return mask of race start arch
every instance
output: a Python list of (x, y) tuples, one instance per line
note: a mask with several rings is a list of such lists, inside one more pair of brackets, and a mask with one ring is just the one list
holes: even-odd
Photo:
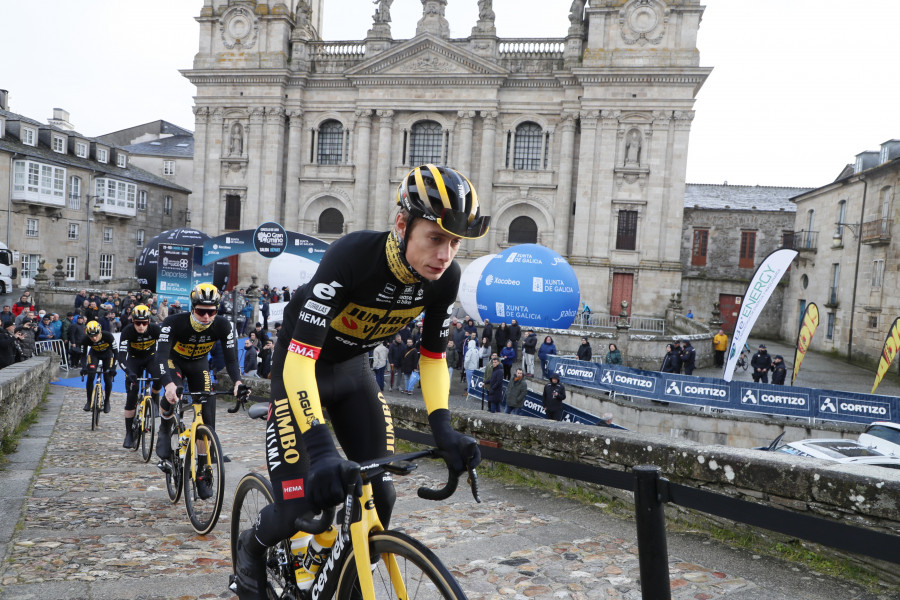
[(231, 232), (203, 241), (201, 264), (206, 265), (241, 253), (256, 252), (266, 258), (273, 259), (285, 253), (295, 255), (318, 263), (329, 245), (328, 243), (316, 238), (284, 229), (280, 224), (273, 222), (266, 222), (256, 228)]

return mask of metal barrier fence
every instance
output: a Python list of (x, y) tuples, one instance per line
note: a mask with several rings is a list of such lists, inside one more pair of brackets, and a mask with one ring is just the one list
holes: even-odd
[(48, 352), (53, 352), (60, 356), (60, 368), (69, 371), (68, 355), (68, 351), (66, 343), (64, 340), (44, 340), (35, 342), (35, 355), (39, 355)]
[[(479, 448), (484, 459), (567, 478), (635, 492), (635, 510), (642, 598), (646, 600), (671, 600), (664, 509), (664, 504), (671, 503), (741, 523), (799, 538), (833, 548), (900, 565), (900, 536), (869, 530), (811, 515), (805, 515), (671, 482), (660, 476), (660, 468), (655, 466), (634, 466), (632, 473), (510, 451), (481, 444)], [(433, 437), (429, 434), (398, 428), (395, 432), (398, 438), (421, 444), (434, 445)]]
[(647, 317), (636, 315), (632, 315), (628, 317), (622, 317), (615, 315), (588, 313), (583, 312), (576, 317), (573, 327), (585, 329), (597, 328), (600, 329), (615, 329), (623, 318), (628, 324), (630, 331), (651, 333), (659, 335), (665, 335), (665, 319), (661, 318)]

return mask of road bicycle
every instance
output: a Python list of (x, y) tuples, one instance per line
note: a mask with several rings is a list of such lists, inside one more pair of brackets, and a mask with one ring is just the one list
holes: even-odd
[[(168, 495), (173, 504), (178, 502), (183, 492), (186, 511), (194, 530), (200, 534), (207, 534), (215, 527), (221, 512), (224, 496), (224, 455), (216, 432), (202, 421), (202, 404), (215, 395), (231, 395), (231, 391), (203, 392), (183, 392), (178, 389), (178, 400), (175, 405), (171, 435), (172, 458), (160, 461), (158, 467), (165, 472)], [(184, 414), (188, 409), (193, 411), (193, 419), (187, 426), (184, 421)], [(201, 481), (210, 495), (204, 498), (198, 485)], [(238, 395), (249, 394), (249, 388), (240, 391)]]
[[(267, 598), (283, 600), (320, 600), (334, 598), (340, 600), (425, 599), (436, 598), (463, 600), (467, 597), (452, 574), (434, 553), (420, 542), (404, 533), (384, 529), (375, 511), (371, 482), (385, 473), (402, 476), (409, 474), (418, 467), (413, 461), (422, 458), (441, 459), (437, 447), (420, 451), (389, 456), (363, 463), (345, 479), (345, 500), (335, 522), (335, 507), (330, 508), (317, 517), (307, 516), (297, 520), (296, 525), (302, 531), (268, 549), (266, 554)], [(239, 534), (256, 521), (259, 510), (275, 501), (270, 481), (256, 473), (249, 473), (238, 483), (232, 507), (231, 542), (232, 565), (234, 569)], [(327, 530), (333, 523), (338, 533), (329, 555), (305, 590), (297, 585), (296, 573), (301, 567), (304, 547), (292, 549), (292, 541)], [(451, 497), (458, 486), (459, 474), (448, 470), (448, 479), (442, 488), (419, 488), (418, 495), (424, 499), (441, 500)], [(476, 470), (468, 468), (468, 481), (476, 501), (480, 503)], [(249, 409), (252, 417), (263, 418), (268, 407), (261, 404)], [(232, 592), (236, 589), (233, 573), (230, 579)]]
[(131, 449), (135, 452), (140, 446), (144, 463), (149, 462), (154, 448), (156, 428), (156, 419), (158, 415), (158, 404), (153, 402), (151, 394), (151, 384), (153, 378), (136, 378), (140, 386), (139, 393), (139, 400), (132, 425), (132, 433), (134, 445)]
[(736, 362), (736, 367), (742, 369), (746, 371), (748, 368), (749, 364), (746, 358), (745, 353), (741, 352)]
[(85, 368), (81, 370), (82, 382), (88, 373), (93, 373), (95, 377), (94, 386), (92, 391), (90, 403), (91, 425), (91, 431), (96, 430), (99, 426), (99, 416), (102, 410), (104, 399), (103, 379), (105, 361), (101, 358), (94, 368)]

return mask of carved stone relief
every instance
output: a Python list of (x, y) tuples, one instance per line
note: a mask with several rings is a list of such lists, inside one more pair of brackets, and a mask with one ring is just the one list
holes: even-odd
[(244, 6), (234, 6), (223, 13), (219, 22), (219, 28), (224, 46), (229, 49), (251, 49), (255, 44), (258, 36), (259, 24), (257, 18), (250, 9)]
[(619, 21), (622, 38), (626, 45), (658, 45), (663, 39), (667, 30), (669, 11), (665, 3), (658, 0), (632, 0), (619, 12)]

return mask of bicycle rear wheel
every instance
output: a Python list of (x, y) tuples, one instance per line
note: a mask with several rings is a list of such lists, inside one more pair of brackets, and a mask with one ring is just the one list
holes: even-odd
[[(234, 496), (231, 515), (231, 555), (233, 572), (235, 567), (238, 538), (241, 532), (250, 528), (255, 524), (259, 513), (265, 506), (274, 502), (274, 498), (271, 484), (266, 478), (256, 473), (249, 473), (242, 478), (238, 485)], [(288, 561), (291, 554), (289, 541), (285, 540), (266, 550), (267, 585), (269, 586), (269, 597), (281, 598), (285, 590), (295, 587), (293, 568)]]
[(142, 456), (144, 462), (149, 462), (152, 455), (155, 439), (155, 418), (153, 402), (146, 397), (142, 404), (140, 416), (140, 427), (139, 431)]
[(93, 390), (91, 408), (91, 429), (94, 430), (99, 426), (99, 416), (102, 408), (103, 396), (102, 387), (98, 384), (96, 384)]
[[(224, 498), (224, 462), (221, 447), (215, 432), (208, 425), (199, 425), (196, 429), (193, 444), (189, 445), (185, 455), (183, 487), (186, 510), (195, 531), (204, 535), (213, 529), (219, 518)], [(205, 444), (207, 455), (200, 455), (195, 453), (199, 444)], [(209, 495), (203, 499), (204, 492)]]
[[(454, 600), (466, 600), (465, 594), (453, 576), (434, 553), (420, 542), (402, 533), (388, 530), (370, 534), (369, 539), (371, 556), (379, 559), (373, 574), (375, 598), (381, 600), (404, 598), (411, 600), (441, 599)], [(355, 554), (351, 551), (341, 570), (336, 596), (337, 600), (349, 600), (362, 597), (355, 562)], [(392, 563), (396, 563), (396, 569), (389, 568)]]
[(168, 495), (173, 504), (178, 502), (181, 496), (182, 490), (183, 464), (178, 455), (179, 447), (179, 438), (184, 429), (183, 423), (174, 418), (170, 438), (170, 446), (172, 449), (172, 455), (170, 460), (172, 464), (172, 470), (166, 473), (166, 483)]

